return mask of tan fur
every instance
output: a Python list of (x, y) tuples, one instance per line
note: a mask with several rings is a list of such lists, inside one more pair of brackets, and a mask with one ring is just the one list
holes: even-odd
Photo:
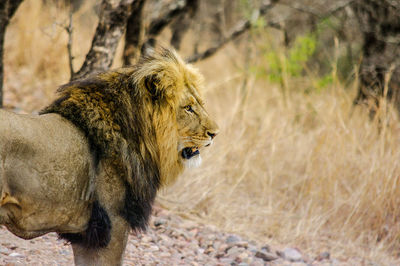
[[(108, 216), (112, 225), (110, 239), (106, 247), (96, 249), (72, 242), (76, 265), (120, 265), (130, 227), (139, 229), (145, 226), (155, 193), (159, 186), (172, 183), (182, 171), (187, 161), (196, 159), (185, 159), (183, 155), (185, 148), (195, 151), (211, 144), (213, 136), (218, 133), (218, 127), (209, 117), (200, 98), (201, 76), (196, 70), (182, 61), (174, 52), (162, 50), (143, 58), (136, 66), (103, 73), (67, 84), (61, 87), (58, 100), (44, 110), (40, 116), (23, 116), (0, 110), (0, 222), (16, 235), (28, 239), (51, 232), (66, 233), (85, 237), (89, 229), (93, 202), (97, 202)], [(136, 211), (145, 212), (135, 220)]]

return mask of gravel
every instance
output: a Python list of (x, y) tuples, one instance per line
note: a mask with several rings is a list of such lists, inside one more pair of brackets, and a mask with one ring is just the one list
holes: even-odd
[[(226, 265), (249, 266), (276, 265), (299, 265), (360, 265), (356, 262), (340, 261), (327, 251), (319, 254), (313, 259), (307, 259), (313, 257), (303, 253), (295, 247), (288, 247), (281, 250), (273, 248), (266, 243), (259, 243), (248, 240), (238, 235), (222, 232), (211, 226), (199, 224), (189, 220), (185, 220), (163, 209), (156, 208), (148, 229), (145, 233), (131, 233), (124, 257), (124, 265)], [(70, 245), (61, 240), (53, 233), (31, 240), (23, 240), (13, 235), (4, 228), (0, 228), (0, 265), (73, 265), (73, 255)]]

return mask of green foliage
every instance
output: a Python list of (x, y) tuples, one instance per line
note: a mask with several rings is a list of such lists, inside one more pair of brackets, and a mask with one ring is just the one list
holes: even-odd
[[(300, 76), (303, 72), (306, 66), (307, 62), (314, 53), (316, 48), (317, 42), (316, 35), (311, 33), (304, 36), (297, 37), (291, 49), (290, 47), (287, 52), (280, 53), (276, 51), (272, 51), (266, 52), (263, 56), (269, 67), (267, 76), (271, 81), (276, 82), (282, 83), (285, 77), (296, 77)], [(255, 72), (260, 76), (267, 72), (259, 69)]]
[(314, 54), (316, 46), (317, 40), (315, 34), (309, 34), (307, 35), (296, 38), (294, 45), (289, 51), (289, 56), (287, 57), (288, 65), (288, 71), (291, 76), (299, 76), (304, 68), (305, 64), (312, 55)]
[(318, 92), (325, 88), (332, 84), (334, 80), (332, 73), (328, 73), (328, 74), (322, 77), (316, 81), (314, 85)]
[[(265, 31), (265, 21), (257, 21), (253, 23), (253, 33), (262, 36), (266, 37), (259, 50), (262, 51), (260, 57), (262, 60), (259, 65), (251, 68), (258, 78), (266, 78), (273, 82), (279, 83), (286, 91), (289, 79), (301, 77), (306, 75), (311, 78), (312, 86), (304, 89), (307, 91), (314, 90), (319, 91), (327, 87), (337, 81), (338, 75), (337, 71), (340, 55), (338, 57), (332, 56), (333, 49), (340, 49), (332, 44), (335, 43), (333, 38), (335, 29), (339, 27), (334, 19), (326, 18), (319, 21), (312, 32), (297, 36), (289, 47), (284, 47), (280, 44)], [(353, 65), (349, 62), (345, 62), (351, 67)], [(351, 70), (347, 69), (349, 74)], [(278, 33), (274, 33), (274, 37)]]
[(340, 42), (339, 32), (343, 26), (341, 20), (334, 17), (329, 17), (321, 19), (315, 24), (313, 24), (312, 31), (304, 34), (299, 33), (289, 46), (282, 46), (284, 31), (267, 30), (267, 22), (269, 20), (264, 17), (259, 17), (255, 11), (254, 6), (260, 3), (256, 0), (240, 0), (241, 6), (244, 16), (251, 21), (252, 26), (250, 33), (253, 40), (262, 41), (258, 48), (257, 64), (249, 69), (259, 78), (265, 78), (273, 82), (279, 83), (284, 93), (286, 93), (292, 82), (302, 81), (298, 78), (307, 76), (310, 86), (303, 86), (304, 91), (319, 91), (339, 81), (347, 81), (353, 72), (354, 60), (352, 53), (353, 48), (343, 46)]
[(266, 26), (265, 18), (261, 17), (258, 17), (258, 18), (251, 20), (252, 25), (253, 29), (264, 29)]

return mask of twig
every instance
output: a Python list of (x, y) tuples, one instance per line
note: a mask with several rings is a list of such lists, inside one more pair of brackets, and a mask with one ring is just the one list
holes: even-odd
[(72, 38), (73, 28), (72, 13), (73, 13), (71, 8), (69, 16), (69, 22), (68, 26), (64, 27), (68, 34), (68, 41), (67, 46), (68, 54), (68, 58), (70, 73), (70, 79), (72, 80), (75, 74), (73, 67), (73, 60), (74, 58), (72, 54)]
[[(195, 54), (191, 56), (186, 59), (187, 62), (192, 63), (205, 59), (215, 54), (219, 50), (223, 47), (229, 42), (235, 39), (244, 33), (251, 28), (251, 21), (248, 19), (240, 22), (235, 25), (228, 35), (204, 51), (205, 52)], [(269, 10), (274, 7), (274, 5), (280, 0), (273, 0), (264, 2), (262, 6), (258, 9), (259, 16), (264, 16), (267, 12)], [(279, 25), (274, 23), (267, 24), (274, 27), (280, 29)]]
[(168, 12), (167, 12), (161, 16), (162, 17), (157, 18), (151, 22), (148, 31), (148, 35), (151, 37), (158, 35), (162, 30), (170, 24), (173, 19), (182, 13), (186, 10), (188, 1), (177, 1), (170, 5), (169, 8)]
[(338, 11), (339, 11), (349, 5), (355, 1), (356, 0), (348, 0), (350, 1), (345, 1), (340, 3), (336, 6), (325, 12), (321, 14), (314, 10), (297, 4), (291, 5), (287, 3), (281, 3), (281, 5), (283, 5), (299, 11), (302, 12), (307, 13), (316, 17), (319, 19), (323, 19), (329, 17)]
[(186, 3), (186, 12), (183, 13), (178, 16), (173, 23), (171, 27), (172, 33), (171, 39), (170, 42), (173, 47), (178, 50), (180, 49), (181, 42), (184, 36), (188, 30), (197, 12), (199, 5), (199, 0), (187, 0)]
[(142, 47), (142, 51), (144, 51), (155, 46), (156, 42), (155, 37), (177, 17), (187, 12), (189, 12), (192, 7), (194, 0), (178, 0), (169, 6), (168, 11), (159, 17), (155, 19), (151, 22), (147, 32), (148, 32), (148, 36)]
[(303, 5), (298, 4), (294, 4), (292, 5), (288, 3), (281, 3), (281, 5), (286, 6), (292, 9), (305, 13), (312, 15), (316, 17), (321, 18), (321, 15), (316, 11), (310, 8)]
[(146, 0), (137, 0), (132, 3), (132, 11), (127, 21), (126, 31), (125, 36), (125, 44), (123, 56), (123, 61), (124, 65), (133, 65), (139, 55), (141, 43), (143, 40), (143, 10)]

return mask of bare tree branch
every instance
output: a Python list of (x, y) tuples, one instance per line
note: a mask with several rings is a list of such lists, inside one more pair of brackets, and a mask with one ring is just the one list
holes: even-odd
[[(223, 38), (212, 46), (204, 51), (205, 52), (195, 54), (186, 59), (187, 62), (193, 63), (207, 58), (215, 54), (219, 50), (223, 47), (229, 42), (235, 39), (240, 36), (251, 28), (251, 21), (248, 19), (240, 22), (236, 24), (227, 36)], [(265, 1), (258, 10), (259, 16), (264, 16), (270, 9), (274, 7), (279, 0), (272, 0), (268, 1)], [(270, 23), (275, 27), (279, 27), (280, 26), (274, 23)]]
[(172, 22), (172, 20), (183, 12), (186, 11), (188, 1), (186, 1), (178, 0), (172, 4), (168, 7), (168, 11), (160, 17), (152, 21), (148, 29), (148, 36), (153, 37), (157, 35), (166, 27)]
[(65, 29), (68, 35), (68, 41), (67, 45), (68, 55), (68, 60), (70, 72), (70, 77), (72, 80), (72, 78), (75, 73), (73, 69), (73, 60), (74, 58), (72, 54), (72, 39), (73, 27), (72, 22), (73, 24), (72, 17), (72, 8), (71, 8), (69, 16), (69, 22), (68, 26), (65, 27)]
[(159, 17), (153, 20), (150, 24), (147, 33), (147, 41), (143, 44), (142, 51), (149, 47), (153, 47), (156, 44), (155, 37), (165, 28), (176, 18), (180, 15), (188, 11), (189, 6), (192, 1), (190, 0), (180, 0), (176, 1), (168, 7), (168, 11), (163, 14)]
[(356, 0), (347, 0), (349, 1), (344, 1), (340, 2), (335, 6), (327, 11), (323, 13), (319, 13), (318, 11), (314, 10), (311, 8), (297, 3), (291, 4), (283, 3), (283, 2), (280, 4), (291, 8), (301, 12), (307, 13), (318, 18), (319, 19), (323, 19), (331, 16), (335, 13), (339, 11), (353, 3)]
[(180, 49), (180, 45), (183, 38), (183, 37), (189, 28), (192, 21), (195, 16), (198, 9), (199, 4), (199, 0), (187, 0), (187, 12), (185, 12), (179, 15), (179, 16), (172, 25), (172, 36), (170, 42), (173, 47), (178, 50)]
[(0, 108), (2, 108), (3, 104), (3, 78), (4, 80), (3, 73), (3, 52), (5, 32), (10, 20), (23, 0), (1, 0), (0, 3)]
[(358, 70), (359, 80), (358, 94), (353, 103), (368, 103), (370, 106), (371, 115), (375, 115), (376, 108), (381, 108), (381, 98), (387, 98), (394, 104), (400, 115), (400, 60), (398, 56), (400, 49), (400, 3), (395, 1), (385, 0), (358, 0), (352, 5), (352, 9), (358, 21), (360, 30), (363, 38), (362, 49), (362, 59)]
[(128, 19), (127, 23), (127, 27), (125, 37), (125, 45), (124, 49), (123, 58), (124, 65), (133, 65), (135, 61), (140, 53), (140, 48), (142, 40), (143, 26), (143, 8), (146, 0), (137, 0), (132, 3), (132, 10), (131, 14)]
[(101, 6), (101, 12), (99, 16), (99, 22), (94, 35), (91, 47), (82, 66), (79, 71), (72, 76), (71, 80), (83, 77), (92, 72), (103, 71), (108, 69), (111, 65), (114, 57), (118, 42), (120, 39), (125, 29), (129, 15), (131, 14), (132, 6), (133, 0), (122, 0), (118, 1), (112, 0), (103, 0)]

